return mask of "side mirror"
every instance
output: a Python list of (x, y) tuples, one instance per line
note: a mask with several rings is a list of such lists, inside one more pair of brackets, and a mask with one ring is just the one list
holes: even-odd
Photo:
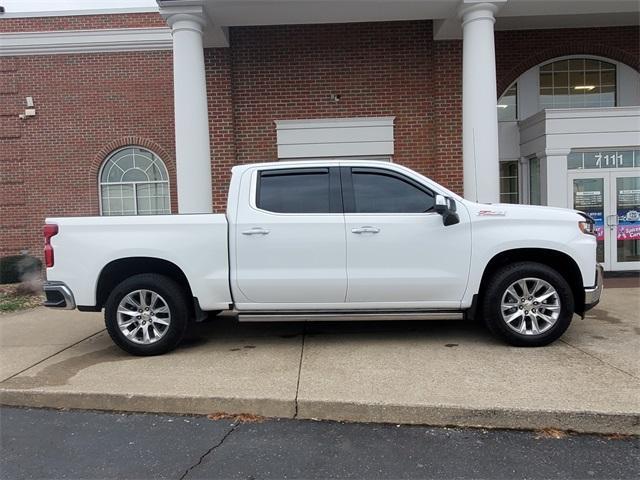
[(448, 226), (453, 225), (459, 223), (460, 219), (456, 212), (457, 208), (456, 203), (452, 198), (437, 194), (435, 198), (435, 203), (434, 210), (443, 217), (443, 225)]

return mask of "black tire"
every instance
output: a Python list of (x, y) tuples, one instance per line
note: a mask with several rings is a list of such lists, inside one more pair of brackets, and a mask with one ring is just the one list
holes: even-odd
[[(533, 262), (520, 262), (505, 266), (493, 274), (485, 286), (486, 290), (484, 296), (482, 311), (483, 320), (492, 334), (514, 346), (523, 347), (536, 347), (548, 345), (561, 337), (570, 325), (574, 311), (574, 299), (572, 291), (566, 280), (554, 269), (546, 265)], [(526, 278), (533, 278), (543, 280), (556, 290), (560, 305), (558, 318), (547, 330), (537, 334), (526, 334), (520, 333), (511, 328), (503, 318), (501, 307), (503, 296), (509, 287), (516, 282)], [(526, 312), (518, 305), (511, 310), (507, 310), (507, 313), (515, 313), (517, 308)], [(527, 317), (527, 328), (531, 329), (531, 319)], [(516, 323), (515, 326), (522, 326), (522, 323)], [(517, 322), (525, 321), (518, 318)], [(549, 325), (543, 321), (544, 326)], [(548, 317), (549, 311), (545, 310)], [(522, 302), (522, 298), (516, 301)], [(535, 281), (528, 284), (533, 285)]]
[[(157, 274), (138, 274), (127, 279), (116, 286), (109, 296), (105, 305), (105, 324), (108, 332), (115, 344), (128, 353), (139, 356), (149, 356), (162, 354), (170, 351), (177, 347), (184, 335), (189, 322), (189, 313), (188, 298), (183, 288), (173, 280), (165, 276)], [(138, 290), (148, 290), (157, 294), (166, 302), (170, 316), (170, 322), (159, 339), (150, 344), (137, 343), (126, 336), (121, 330), (118, 324), (118, 307), (121, 301), (129, 294)]]

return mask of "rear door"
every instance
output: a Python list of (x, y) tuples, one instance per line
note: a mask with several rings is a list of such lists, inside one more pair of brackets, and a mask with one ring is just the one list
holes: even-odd
[[(255, 170), (252, 174), (249, 205), (240, 205), (235, 228), (236, 256), (235, 280), (240, 293), (244, 298), (236, 299), (240, 308), (282, 308), (286, 309), (321, 308), (327, 304), (344, 303), (346, 293), (346, 251), (345, 228), (340, 187), (339, 167), (310, 167), (306, 168), (274, 168)], [(247, 200), (240, 198), (241, 204)]]
[(414, 179), (392, 169), (361, 167), (341, 167), (342, 175), (347, 244), (348, 302), (352, 304), (373, 304), (380, 308), (391, 308), (402, 302), (402, 307), (458, 308), (467, 284), (471, 248), (470, 225), (466, 212), (460, 212), (461, 223), (445, 227), (441, 216), (434, 211), (435, 192)]

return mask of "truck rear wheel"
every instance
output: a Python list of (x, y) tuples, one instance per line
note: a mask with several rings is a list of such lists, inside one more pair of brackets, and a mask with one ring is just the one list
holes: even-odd
[(503, 267), (489, 279), (483, 305), (483, 317), (488, 328), (496, 336), (515, 346), (530, 347), (545, 346), (559, 338), (569, 327), (574, 311), (574, 300), (572, 290), (564, 278), (556, 271), (546, 265), (532, 262), (520, 262)]
[(146, 356), (162, 354), (175, 348), (183, 338), (188, 323), (189, 313), (187, 298), (183, 289), (173, 279), (157, 274), (140, 274), (131, 277), (117, 285), (110, 295), (105, 306), (105, 322), (107, 330), (115, 344), (132, 355)]

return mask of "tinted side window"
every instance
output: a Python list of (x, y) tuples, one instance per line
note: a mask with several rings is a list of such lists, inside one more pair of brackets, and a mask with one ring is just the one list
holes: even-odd
[(422, 213), (434, 208), (434, 197), (432, 193), (414, 184), (409, 179), (405, 180), (397, 176), (368, 170), (360, 170), (353, 168), (352, 172), (355, 206), (355, 213)]
[(278, 170), (261, 172), (258, 186), (257, 199), (257, 206), (264, 210), (281, 213), (327, 213), (331, 212), (330, 198), (331, 194), (330, 187), (330, 177), (328, 168), (312, 168), (314, 169)]

